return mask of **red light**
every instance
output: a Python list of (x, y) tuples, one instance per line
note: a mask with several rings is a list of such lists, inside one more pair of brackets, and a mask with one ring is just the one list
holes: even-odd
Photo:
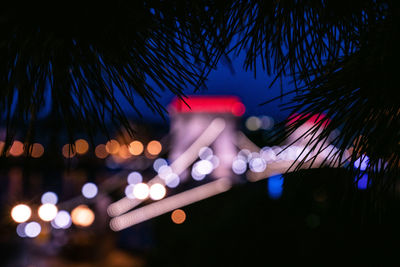
[(190, 96), (184, 101), (180, 99), (176, 99), (171, 103), (170, 107), (173, 112), (182, 113), (195, 112), (202, 113), (200, 112), (209, 113), (231, 113), (236, 116), (242, 116), (245, 111), (245, 107), (238, 97), (232, 96)]
[[(322, 127), (327, 127), (327, 125), (332, 121), (325, 116), (327, 115), (321, 114), (315, 114), (311, 116), (305, 123), (317, 124), (318, 123), (322, 120), (324, 120), (323, 124), (322, 122)], [(296, 121), (303, 118), (308, 115), (304, 115), (295, 113), (288, 118), (288, 121), (287, 125), (289, 125)]]

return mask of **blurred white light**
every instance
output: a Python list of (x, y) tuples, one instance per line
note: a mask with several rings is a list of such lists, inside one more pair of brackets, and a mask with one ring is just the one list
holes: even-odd
[(252, 131), (256, 131), (256, 130), (260, 129), (260, 128), (262, 124), (261, 120), (258, 117), (252, 116), (247, 119), (245, 124), (248, 130)]
[(242, 158), (247, 161), (249, 156), (251, 153), (250, 151), (246, 149), (243, 149), (239, 151), (237, 156), (238, 158)]
[(213, 150), (211, 148), (207, 147), (202, 147), (199, 151), (199, 153), (198, 154), (200, 159), (205, 160), (209, 158), (209, 157), (213, 155)]
[(38, 214), (40, 218), (44, 221), (50, 221), (54, 219), (56, 217), (58, 210), (56, 206), (53, 204), (48, 203), (41, 205), (38, 210)]
[(159, 167), (158, 173), (159, 177), (163, 179), (166, 179), (167, 176), (172, 173), (172, 168), (166, 165)]
[(361, 171), (365, 171), (367, 168), (369, 160), (369, 157), (367, 156), (363, 156), (359, 158), (354, 162), (354, 167), (358, 169), (358, 167)]
[(130, 184), (126, 186), (125, 189), (125, 193), (126, 197), (130, 199), (134, 199), (135, 197), (133, 193), (134, 187), (136, 185), (132, 184)]
[(239, 175), (244, 173), (247, 169), (247, 162), (244, 160), (240, 158), (236, 158), (233, 162), (232, 165), (232, 169), (234, 173)]
[(98, 191), (98, 190), (97, 186), (93, 183), (89, 182), (89, 183), (84, 184), (81, 191), (84, 197), (89, 199), (93, 198), (97, 195)]
[(19, 204), (14, 207), (11, 212), (11, 216), (14, 220), (15, 222), (20, 223), (27, 221), (31, 216), (31, 208), (28, 206), (24, 204)]
[(249, 162), (249, 166), (251, 170), (251, 171), (256, 172), (262, 172), (264, 171), (266, 167), (266, 163), (264, 159), (260, 158), (254, 158)]
[(220, 162), (219, 158), (216, 156), (215, 155), (211, 156), (208, 160), (212, 163), (213, 167), (213, 169), (217, 168), (219, 166)]
[(66, 211), (64, 210), (60, 210), (57, 214), (53, 221), (51, 222), (53, 226), (53, 227), (57, 228), (66, 229), (70, 227), (72, 223), (70, 214)]
[(199, 170), (194, 166), (192, 169), (191, 174), (192, 178), (197, 181), (203, 180), (204, 179), (206, 175), (205, 174), (201, 174), (197, 171)]
[(18, 236), (23, 238), (28, 236), (25, 233), (25, 231), (26, 223), (22, 223), (18, 225), (16, 229), (16, 232)]
[(143, 179), (141, 174), (138, 172), (134, 171), (129, 174), (127, 178), (127, 182), (130, 184), (136, 184), (141, 183)]
[(261, 128), (265, 130), (267, 130), (271, 129), (274, 125), (274, 119), (272, 117), (268, 116), (262, 116), (261, 119)]
[(166, 190), (164, 186), (162, 184), (156, 183), (152, 185), (151, 185), (149, 193), (151, 199), (155, 200), (159, 200), (163, 198), (166, 194)]
[(178, 186), (180, 182), (180, 179), (178, 175), (174, 173), (170, 173), (166, 178), (165, 180), (166, 186), (170, 188), (174, 188)]
[(269, 147), (265, 147), (261, 149), (260, 153), (262, 158), (267, 162), (271, 162), (276, 161), (276, 155), (274, 151)]
[(249, 154), (247, 160), (247, 161), (251, 162), (249, 161), (254, 158), (259, 158), (261, 157), (260, 153), (256, 152), (253, 152)]
[(210, 174), (213, 170), (213, 165), (210, 161), (206, 160), (200, 160), (199, 162), (195, 163), (194, 167), (198, 173), (202, 175), (206, 175)]
[(48, 191), (50, 192), (48, 192), (44, 193), (41, 198), (41, 203), (44, 204), (48, 203), (56, 205), (58, 201), (58, 197), (56, 193)]
[(39, 223), (35, 222), (31, 222), (27, 224), (26, 225), (24, 229), (25, 233), (25, 235), (28, 237), (32, 238), (36, 237), (40, 234), (41, 230), (41, 227)]
[(138, 199), (146, 199), (148, 197), (149, 193), (149, 188), (147, 184), (143, 183), (140, 183), (135, 185), (133, 191), (133, 195)]
[(162, 158), (159, 158), (155, 160), (153, 164), (153, 167), (156, 172), (158, 172), (160, 168), (160, 167), (168, 165), (168, 164), (166, 160)]

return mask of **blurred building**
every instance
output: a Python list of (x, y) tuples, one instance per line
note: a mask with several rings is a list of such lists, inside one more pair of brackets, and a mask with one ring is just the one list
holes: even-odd
[[(213, 178), (228, 177), (233, 177), (232, 168), (232, 163), (233, 159), (237, 154), (236, 140), (237, 134), (237, 126), (238, 118), (243, 115), (245, 108), (243, 104), (238, 97), (232, 96), (190, 96), (184, 101), (180, 99), (175, 99), (170, 105), (169, 109), (171, 121), (171, 146), (169, 156), (171, 162), (178, 158), (205, 130), (215, 118), (222, 118), (225, 122), (225, 128), (210, 146), (219, 160), (219, 166), (215, 169), (211, 175)], [(180, 175), (183, 181), (188, 178), (189, 172), (187, 171)]]

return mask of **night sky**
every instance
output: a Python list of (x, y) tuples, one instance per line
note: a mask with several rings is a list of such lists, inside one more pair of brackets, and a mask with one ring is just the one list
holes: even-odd
[[(235, 95), (239, 97), (246, 106), (246, 112), (243, 117), (254, 115), (267, 115), (272, 116), (275, 120), (279, 121), (287, 117), (290, 112), (280, 110), (279, 105), (283, 103), (279, 100), (260, 106), (261, 103), (274, 97), (279, 96), (280, 92), (280, 85), (279, 80), (274, 84), (272, 88), (268, 88), (274, 77), (267, 75), (266, 71), (262, 70), (261, 64), (257, 64), (257, 74), (255, 79), (253, 71), (244, 71), (243, 65), (245, 53), (241, 53), (238, 57), (231, 56), (234, 72), (230, 69), (228, 65), (221, 60), (216, 69), (211, 72), (206, 83), (207, 89), (193, 93), (190, 89), (184, 92), (188, 95)], [(143, 101), (137, 101), (137, 105), (143, 116), (143, 120), (127, 107), (128, 114), (141, 121), (146, 122), (163, 122), (162, 118), (157, 114), (153, 114)], [(160, 92), (160, 102), (166, 107), (174, 97), (173, 93), (167, 92)], [(285, 91), (291, 88), (290, 79), (283, 80), (283, 88)], [(290, 99), (284, 98), (283, 101)]]

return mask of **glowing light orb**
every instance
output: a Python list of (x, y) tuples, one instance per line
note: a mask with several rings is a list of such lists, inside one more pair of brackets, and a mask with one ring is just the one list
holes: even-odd
[(246, 172), (247, 168), (247, 162), (244, 160), (240, 158), (236, 158), (232, 163), (232, 169), (235, 174), (240, 175)]
[(81, 191), (83, 196), (86, 198), (90, 199), (95, 197), (97, 195), (98, 191), (98, 186), (97, 188), (96, 184), (89, 182), (84, 184)]
[(75, 148), (77, 153), (82, 155), (83, 154), (87, 153), (88, 149), (89, 149), (89, 145), (87, 141), (83, 139), (79, 139), (75, 141)]
[(270, 130), (274, 125), (274, 119), (272, 117), (268, 116), (262, 116), (260, 120), (261, 120), (261, 128), (265, 130)]
[(90, 226), (93, 222), (95, 218), (95, 216), (92, 210), (85, 205), (80, 205), (78, 206), (72, 210), (71, 215), (71, 219), (74, 224), (78, 226), (85, 227), (86, 227)]
[(32, 145), (31, 156), (31, 157), (36, 158), (40, 158), (44, 153), (44, 149), (43, 145), (42, 145), (39, 143), (35, 143)]
[(55, 204), (53, 205), (57, 204), (58, 200), (58, 197), (56, 193), (52, 192), (49, 191), (49, 192), (44, 193), (41, 198), (41, 203), (44, 204), (48, 203), (51, 204)]
[(167, 187), (171, 188), (175, 188), (179, 185), (180, 181), (180, 179), (178, 175), (174, 173), (169, 173), (171, 174), (168, 174), (164, 180)]
[(24, 204), (20, 204), (13, 207), (13, 209), (11, 211), (11, 216), (15, 222), (20, 223), (27, 221), (31, 216), (32, 212), (30, 207)]
[(259, 130), (262, 124), (261, 120), (258, 117), (252, 116), (247, 119), (245, 124), (247, 129), (251, 131), (254, 131)]
[(171, 217), (172, 221), (176, 224), (182, 224), (186, 219), (186, 214), (183, 210), (179, 209), (177, 209), (172, 212)]
[(166, 195), (166, 191), (165, 187), (162, 184), (156, 183), (152, 185), (151, 186), (149, 192), (150, 198), (154, 200), (158, 200), (162, 199)]
[(143, 152), (144, 148), (143, 144), (139, 141), (135, 140), (137, 141), (133, 141), (130, 143), (128, 148), (130, 153), (135, 156), (137, 156), (141, 154)]
[(158, 173), (159, 177), (163, 179), (167, 179), (165, 178), (172, 173), (172, 168), (166, 165), (159, 167)]
[(102, 144), (98, 144), (100, 145), (97, 145), (95, 149), (95, 153), (96, 157), (101, 159), (105, 159), (109, 154), (106, 149), (106, 145)]
[(31, 223), (27, 223), (24, 229), (25, 233), (26, 236), (32, 238), (37, 237), (40, 233), (41, 231), (41, 227), (39, 223), (35, 222), (29, 222)]
[(194, 167), (198, 173), (202, 175), (206, 175), (210, 174), (213, 170), (213, 165), (210, 161), (206, 160), (200, 160), (200, 161), (196, 163)]
[(68, 212), (64, 210), (60, 210), (52, 222), (52, 226), (57, 229), (66, 229), (70, 227), (72, 223), (71, 217), (69, 213)]
[(147, 151), (149, 154), (155, 156), (153, 155), (157, 155), (162, 152), (162, 147), (161, 143), (155, 140), (154, 140), (150, 142), (149, 142), (147, 146)]
[(26, 237), (27, 237), (25, 233), (25, 228), (27, 223), (22, 223), (18, 225), (16, 229), (16, 232), (18, 236), (23, 238)]
[(76, 152), (72, 145), (68, 144), (65, 144), (62, 148), (62, 153), (65, 158), (71, 158), (75, 156), (76, 154)]
[(206, 175), (205, 174), (201, 174), (199, 173), (197, 168), (194, 166), (192, 169), (191, 174), (192, 178), (197, 181), (200, 181), (204, 179)]
[(251, 171), (256, 172), (262, 172), (264, 171), (266, 167), (266, 163), (264, 159), (260, 158), (254, 158), (249, 161), (249, 166), (251, 170)]
[(135, 197), (133, 193), (134, 188), (134, 184), (128, 184), (125, 188), (124, 192), (127, 198), (131, 199), (135, 199)]
[(153, 164), (153, 167), (156, 172), (158, 172), (161, 167), (163, 166), (167, 166), (168, 164), (166, 160), (162, 158), (159, 158), (155, 160)]
[(207, 147), (202, 147), (199, 151), (199, 153), (198, 154), (200, 159), (205, 160), (209, 159), (213, 154), (213, 150), (211, 148)]
[(130, 184), (136, 184), (141, 183), (143, 179), (141, 174), (138, 172), (134, 171), (129, 174), (127, 178), (127, 182)]
[(47, 203), (42, 205), (41, 205), (38, 210), (38, 214), (41, 220), (42, 219), (44, 221), (50, 221), (54, 219), (56, 217), (58, 210), (56, 206), (53, 204)]
[(121, 145), (119, 143), (117, 140), (112, 139), (106, 143), (106, 151), (111, 154), (117, 154)]
[(133, 195), (138, 199), (142, 199), (140, 200), (146, 199), (149, 195), (149, 188), (147, 184), (144, 183), (140, 183), (135, 185), (133, 191)]
[(17, 157), (22, 155), (24, 151), (24, 147), (23, 143), (17, 140), (15, 141), (14, 141), (9, 151), (10, 155)]

